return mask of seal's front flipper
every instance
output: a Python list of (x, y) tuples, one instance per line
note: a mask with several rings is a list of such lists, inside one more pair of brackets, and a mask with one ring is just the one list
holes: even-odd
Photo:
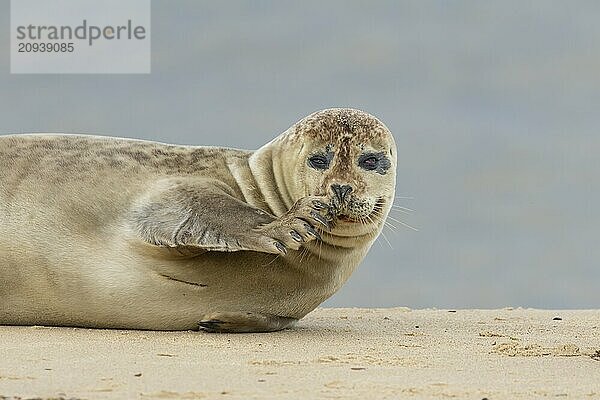
[(152, 245), (176, 251), (184, 255), (198, 254), (207, 251), (223, 251), (260, 250), (244, 238), (253, 227), (275, 221), (275, 217), (234, 197), (234, 191), (222, 182), (209, 179), (180, 177), (161, 180), (151, 187), (135, 204), (129, 216), (130, 223), (143, 241)]
[(224, 313), (217, 313), (209, 315), (204, 319), (198, 322), (199, 329), (208, 332), (236, 333), (267, 332), (278, 331), (292, 326), (298, 320), (294, 318), (277, 316), (277, 315), (246, 312), (228, 312)]
[(141, 197), (134, 206), (130, 215), (130, 221), (138, 235), (143, 241), (152, 245), (172, 250), (182, 255), (193, 255), (208, 251), (253, 251), (285, 255), (288, 249), (297, 250), (302, 244), (321, 237), (316, 228), (330, 229), (331, 218), (328, 205), (324, 203), (325, 198), (302, 198), (285, 214), (278, 218), (265, 211), (252, 206), (236, 198), (233, 190), (220, 181), (198, 178), (187, 178), (183, 177), (166, 179), (158, 182)]

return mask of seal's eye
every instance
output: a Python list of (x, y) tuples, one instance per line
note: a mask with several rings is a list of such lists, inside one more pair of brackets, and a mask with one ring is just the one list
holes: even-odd
[(378, 164), (378, 158), (374, 156), (367, 156), (369, 157), (362, 158), (359, 162), (360, 167), (367, 170), (373, 170), (377, 168)]
[(308, 160), (308, 164), (313, 168), (319, 170), (324, 170), (328, 168), (330, 163), (330, 159), (324, 155), (318, 154), (319, 155), (314, 155), (309, 158)]
[(358, 165), (363, 169), (370, 171), (374, 171), (382, 175), (385, 175), (387, 170), (391, 167), (390, 159), (386, 157), (384, 152), (373, 153), (369, 152), (361, 155), (358, 160)]

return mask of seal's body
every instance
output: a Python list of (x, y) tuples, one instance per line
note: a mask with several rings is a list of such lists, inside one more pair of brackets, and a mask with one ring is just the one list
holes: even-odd
[(167, 330), (203, 329), (213, 331), (270, 331), (285, 328), (308, 313), (339, 289), (366, 254), (375, 239), (393, 202), (395, 176), (395, 146), (389, 131), (376, 118), (356, 110), (331, 109), (307, 117), (256, 152), (210, 147), (177, 146), (134, 140), (72, 135), (16, 135), (0, 137), (0, 324), (81, 326), (86, 327)]

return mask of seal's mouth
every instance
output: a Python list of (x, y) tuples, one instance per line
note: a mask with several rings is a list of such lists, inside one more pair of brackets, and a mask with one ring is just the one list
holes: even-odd
[(384, 201), (382, 198), (378, 198), (373, 206), (369, 212), (365, 213), (348, 213), (348, 211), (354, 210), (351, 204), (339, 211), (336, 216), (337, 220), (342, 222), (358, 224), (362, 224), (366, 225), (376, 223), (380, 220), (382, 209), (383, 209)]

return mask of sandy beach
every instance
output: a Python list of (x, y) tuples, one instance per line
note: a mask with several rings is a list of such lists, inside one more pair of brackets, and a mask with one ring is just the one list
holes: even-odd
[(567, 398), (600, 399), (600, 310), (558, 311), (523, 309), (478, 310), (334, 309), (315, 310), (291, 330), (266, 334), (211, 334), (199, 332), (155, 332), (36, 327), (0, 327), (0, 398), (131, 399), (238, 399), (253, 398), (264, 399), (333, 398), (353, 399), (378, 398), (457, 398), (464, 399)]

